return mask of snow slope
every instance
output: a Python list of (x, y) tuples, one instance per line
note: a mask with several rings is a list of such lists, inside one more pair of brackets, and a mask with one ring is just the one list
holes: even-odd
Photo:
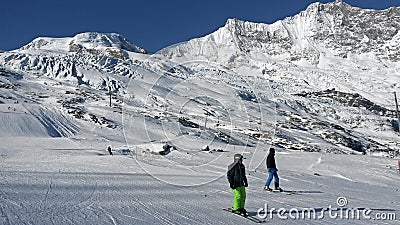
[[(227, 147), (228, 152), (222, 153), (220, 163), (210, 163), (208, 168), (219, 174), (220, 178), (198, 186), (176, 186), (165, 182), (181, 183), (187, 184), (194, 181), (210, 179), (210, 174), (204, 171), (198, 174), (183, 169), (177, 170), (170, 168), (168, 164), (164, 164), (159, 174), (150, 174), (142, 170), (133, 156), (120, 155), (108, 156), (104, 148), (83, 146), (90, 141), (80, 142), (66, 139), (42, 138), (16, 138), (1, 147), (1, 202), (1, 224), (19, 224), (23, 223), (44, 224), (54, 223), (59, 224), (252, 224), (252, 222), (224, 212), (220, 208), (230, 206), (233, 198), (225, 177), (226, 166), (233, 160), (234, 146)], [(281, 179), (281, 184), (284, 189), (296, 191), (294, 195), (265, 192), (261, 189), (267, 176), (263, 171), (249, 171), (246, 208), (253, 215), (266, 204), (270, 207), (292, 209), (312, 208), (320, 212), (322, 208), (337, 207), (336, 201), (338, 197), (346, 197), (350, 208), (370, 208), (372, 219), (379, 213), (395, 213), (398, 220), (399, 204), (399, 175), (395, 168), (396, 161), (388, 158), (352, 155), (311, 153), (294, 151), (277, 152), (277, 162)], [(357, 220), (331, 219), (327, 213), (324, 219), (319, 220), (307, 219), (293, 219), (283, 220), (272, 213), (273, 224), (319, 224), (323, 223), (342, 224), (365, 224), (373, 222), (375, 224), (398, 224), (392, 220), (375, 220), (363, 219)], [(16, 147), (15, 142), (30, 143)]]

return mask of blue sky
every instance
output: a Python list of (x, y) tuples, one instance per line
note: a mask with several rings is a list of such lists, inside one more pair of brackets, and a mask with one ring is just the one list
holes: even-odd
[[(295, 15), (317, 0), (252, 0), (248, 1), (226, 0), (139, 0), (110, 0), (106, 1), (72, 0), (63, 1), (59, 0), (11, 0), (1, 2), (0, 25), (0, 50), (10, 50), (18, 48), (28, 43), (37, 37), (71, 37), (78, 33), (90, 31), (101, 32), (113, 32), (121, 34), (137, 45), (153, 52), (170, 45), (208, 34), (223, 26), (228, 18), (237, 18), (243, 20), (256, 22), (271, 23), (289, 16)], [(394, 6), (400, 7), (400, 0), (344, 0), (350, 5), (363, 8), (384, 9)], [(334, 0), (320, 0), (319, 2), (326, 3)]]

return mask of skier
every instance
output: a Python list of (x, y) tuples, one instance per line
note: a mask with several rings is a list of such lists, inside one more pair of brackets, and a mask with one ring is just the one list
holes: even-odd
[(273, 148), (271, 148), (267, 157), (266, 164), (267, 164), (268, 176), (268, 177), (265, 184), (264, 190), (271, 191), (273, 190), (269, 187), (269, 186), (273, 178), (274, 178), (275, 190), (279, 190), (281, 192), (283, 191), (281, 187), (280, 189), (279, 183), (279, 179), (277, 171), (278, 171), (275, 161), (275, 149)]
[(112, 153), (111, 147), (109, 145), (107, 149), (110, 155), (114, 155)]
[(243, 156), (240, 154), (235, 154), (234, 157), (234, 162), (228, 166), (228, 168), (227, 177), (231, 188), (234, 194), (234, 200), (232, 210), (233, 208), (233, 212), (239, 214), (243, 216), (247, 216), (247, 212), (244, 207), (245, 206), (246, 194), (246, 189), (244, 188), (248, 187), (248, 184), (245, 172), (245, 167), (243, 163), (242, 164)]

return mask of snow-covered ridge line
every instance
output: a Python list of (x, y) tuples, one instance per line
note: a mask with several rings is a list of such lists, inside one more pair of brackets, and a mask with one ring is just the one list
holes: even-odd
[(266, 55), (298, 61), (304, 58), (314, 65), (318, 64), (321, 54), (325, 55), (332, 52), (337, 56), (346, 58), (349, 53), (374, 53), (377, 57), (394, 61), (400, 61), (397, 49), (385, 48), (398, 38), (398, 32), (400, 28), (400, 6), (384, 10), (370, 10), (353, 7), (345, 3), (336, 1), (336, 2), (324, 4), (318, 3), (311, 4), (307, 9), (294, 16), (283, 19), (271, 24), (256, 23), (234, 19), (228, 19), (224, 27), (204, 37), (191, 40), (170, 50), (165, 52), (165, 56), (176, 55), (177, 57), (185, 55), (201, 55), (208, 58), (219, 57), (217, 52), (221, 47), (228, 48), (232, 51), (247, 54), (253, 51), (259, 51)]
[[(379, 151), (392, 156), (398, 154), (398, 147), (392, 140), (397, 138), (392, 93), (399, 90), (400, 76), (400, 65), (396, 62), (398, 55), (399, 21), (395, 20), (390, 26), (386, 26), (386, 20), (392, 20), (400, 15), (398, 8), (386, 10), (365, 10), (337, 2), (326, 4), (313, 4), (297, 15), (269, 24), (256, 23), (229, 19), (224, 26), (209, 35), (164, 49), (159, 54), (149, 55), (135, 52), (135, 47), (119, 34), (82, 33), (72, 38), (39, 38), (21, 49), (1, 54), (0, 103), (10, 104), (25, 101), (45, 106), (51, 105), (67, 112), (78, 123), (85, 123), (105, 129), (121, 130), (120, 115), (126, 107), (126, 118), (137, 119), (143, 115), (154, 127), (150, 130), (151, 140), (162, 142), (168, 139), (158, 132), (163, 121), (175, 127), (180, 118), (187, 118), (189, 124), (198, 124), (198, 128), (188, 126), (177, 132), (171, 131), (172, 137), (189, 136), (207, 140), (211, 138), (218, 142), (231, 139), (233, 143), (247, 143), (246, 137), (251, 139), (250, 145), (269, 143), (286, 148), (313, 151), (365, 154)], [(133, 131), (132, 137), (142, 143), (144, 137)], [(197, 129), (205, 127), (205, 119), (209, 123), (207, 131), (203, 134)], [(224, 133), (228, 133), (232, 129), (233, 134), (226, 138)], [(109, 104), (110, 91), (112, 100)]]
[(104, 52), (112, 55), (113, 54), (120, 58), (127, 58), (125, 51), (140, 53), (147, 53), (147, 51), (140, 47), (133, 44), (120, 34), (112, 33), (107, 33), (87, 32), (78, 34), (71, 38), (57, 38), (39, 37), (35, 39), (30, 43), (18, 49), (19, 51), (30, 50), (44, 50), (52, 52), (68, 53), (69, 52), (80, 52), (85, 51), (89, 53), (98, 53)]

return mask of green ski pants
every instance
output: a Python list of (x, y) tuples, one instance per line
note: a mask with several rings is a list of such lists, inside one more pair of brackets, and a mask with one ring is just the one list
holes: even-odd
[(243, 186), (241, 187), (240, 187), (233, 189), (234, 196), (233, 209), (233, 210), (244, 209), (245, 205), (246, 195), (246, 190), (244, 186)]

